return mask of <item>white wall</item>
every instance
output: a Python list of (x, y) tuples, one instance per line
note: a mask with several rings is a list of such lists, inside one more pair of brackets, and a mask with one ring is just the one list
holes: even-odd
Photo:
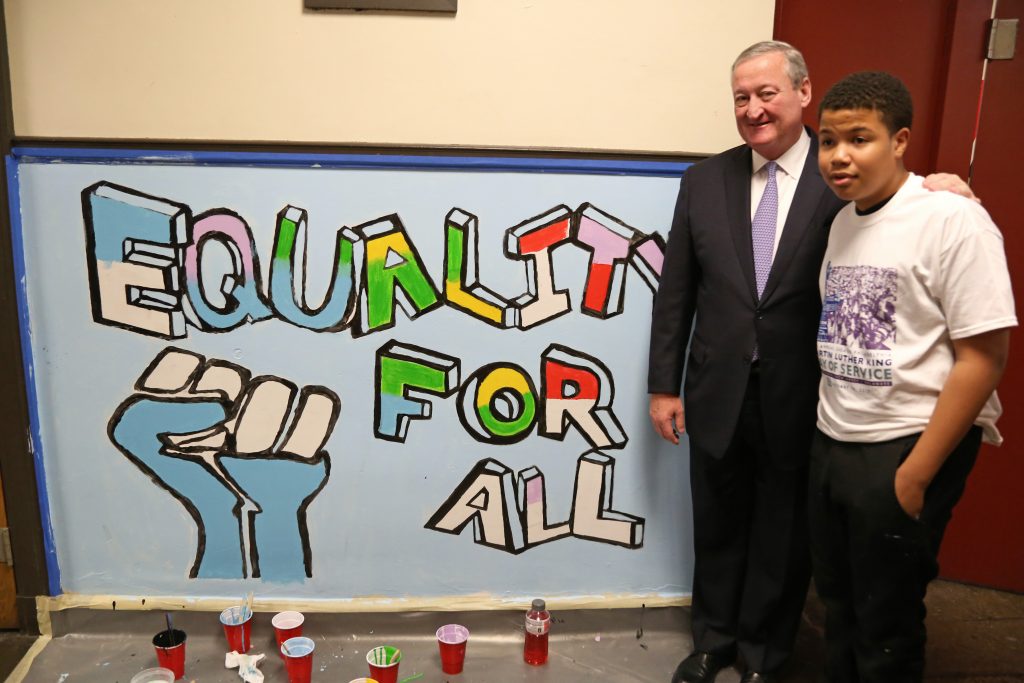
[(302, 142), (562, 148), (695, 153), (713, 153), (738, 142), (731, 114), (727, 72), (734, 56), (749, 43), (772, 37), (773, 0), (461, 0), (457, 17), (303, 12), (301, 0), (5, 0), (16, 136), (134, 139)]

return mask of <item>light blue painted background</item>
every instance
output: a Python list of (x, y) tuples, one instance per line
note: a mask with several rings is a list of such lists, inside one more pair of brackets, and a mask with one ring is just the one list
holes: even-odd
[[(95, 182), (108, 181), (189, 205), (194, 215), (219, 206), (237, 211), (253, 230), (266, 286), (276, 214), (288, 203), (309, 210), (312, 301), (317, 302), (326, 284), (327, 262), (336, 230), (397, 212), (439, 289), (443, 284), (444, 216), (454, 206), (479, 216), (480, 277), (485, 285), (511, 299), (526, 290), (524, 266), (502, 256), (504, 230), (562, 203), (573, 209), (588, 201), (637, 229), (667, 233), (678, 183), (674, 178), (575, 174), (74, 163), (21, 163), (19, 178), (28, 299), (46, 489), (63, 591), (93, 594), (152, 594), (219, 597), (255, 590), (260, 597), (332, 598), (490, 594), (498, 598), (635, 593), (675, 596), (690, 593), (692, 562), (686, 449), (657, 442), (647, 420), (645, 382), (651, 292), (632, 267), (627, 273), (625, 313), (605, 321), (579, 313), (588, 254), (569, 245), (555, 251), (555, 285), (570, 289), (572, 312), (528, 331), (499, 330), (446, 306), (410, 321), (399, 311), (395, 327), (354, 340), (348, 332), (317, 334), (272, 318), (219, 335), (189, 329), (188, 338), (170, 342), (95, 323), (91, 317), (80, 191)], [(168, 344), (244, 365), (255, 374), (274, 374), (303, 385), (323, 384), (340, 394), (341, 416), (327, 447), (333, 462), (329, 481), (308, 510), (314, 577), (298, 584), (186, 578), (195, 550), (195, 528), (182, 506), (121, 455), (105, 435), (108, 420), (146, 366)], [(432, 420), (413, 422), (404, 445), (372, 438), (374, 352), (392, 338), (461, 358), (463, 379), (483, 364), (507, 360), (527, 368), (539, 389), (539, 354), (554, 341), (597, 357), (611, 369), (615, 382), (614, 410), (630, 440), (624, 449), (604, 451), (616, 458), (614, 509), (646, 518), (644, 546), (638, 551), (569, 537), (533, 548), (517, 556), (473, 543), (471, 525), (459, 537), (422, 528), (478, 460), (491, 456), (516, 471), (536, 464), (546, 477), (549, 522), (568, 519), (577, 458), (590, 447), (574, 428), (562, 442), (531, 435), (515, 445), (489, 446), (473, 440), (458, 421), (454, 397), (435, 401)]]

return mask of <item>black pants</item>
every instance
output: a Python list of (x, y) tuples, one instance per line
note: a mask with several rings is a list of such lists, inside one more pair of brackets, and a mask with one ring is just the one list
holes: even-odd
[(777, 468), (767, 445), (761, 409), (759, 378), (752, 373), (734, 437), (723, 457), (714, 458), (691, 440), (691, 486), (693, 503), (695, 560), (692, 612), (694, 649), (730, 656), (739, 653), (749, 670), (769, 673), (781, 667), (791, 652), (809, 585), (810, 567), (806, 522), (807, 465), (794, 468)]
[(894, 479), (896, 469), (909, 454), (920, 435), (878, 443), (853, 443), (836, 441), (819, 432), (812, 447), (808, 501), (814, 578), (817, 591), (826, 608), (826, 679), (832, 683), (861, 682), (898, 683), (923, 680), (926, 632), (924, 599), (928, 583), (937, 576), (939, 546), (954, 506), (959, 500), (980, 446), (981, 428), (973, 427), (945, 462), (927, 490), (921, 518), (915, 520), (907, 515), (895, 497)]

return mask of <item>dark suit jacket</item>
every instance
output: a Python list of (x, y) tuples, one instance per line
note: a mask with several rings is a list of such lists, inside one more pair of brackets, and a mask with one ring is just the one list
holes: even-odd
[(650, 349), (648, 392), (675, 394), (679, 392), (688, 340), (689, 351), (683, 395), (686, 427), (692, 444), (719, 458), (731, 442), (750, 374), (751, 355), (756, 339), (760, 355), (761, 403), (769, 448), (777, 467), (795, 467), (805, 463), (815, 422), (819, 369), (816, 354), (816, 333), (821, 310), (818, 279), (831, 221), (843, 204), (824, 183), (817, 168), (817, 143), (812, 134), (812, 144), (782, 232), (776, 255), (760, 302), (756, 294), (751, 233), (750, 187), (752, 151), (744, 144), (694, 165), (683, 174), (653, 313)]

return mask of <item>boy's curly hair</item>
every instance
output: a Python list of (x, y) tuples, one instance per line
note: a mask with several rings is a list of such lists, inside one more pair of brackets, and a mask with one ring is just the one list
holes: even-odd
[(913, 107), (911, 95), (901, 80), (889, 73), (873, 71), (853, 73), (835, 83), (827, 92), (820, 103), (818, 111), (819, 120), (824, 111), (831, 111), (853, 109), (875, 110), (891, 134), (903, 128), (911, 128), (913, 116)]

